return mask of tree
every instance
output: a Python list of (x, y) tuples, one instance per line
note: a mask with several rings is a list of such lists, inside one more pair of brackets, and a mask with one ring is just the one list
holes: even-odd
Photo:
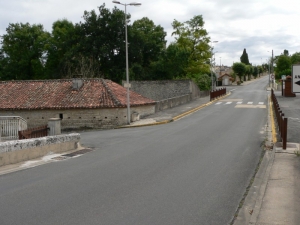
[(242, 81), (242, 77), (243, 77), (246, 71), (246, 65), (243, 63), (242, 63), (237, 62), (233, 64), (232, 68), (235, 73), (236, 73), (240, 80), (241, 81)]
[(189, 51), (185, 49), (180, 47), (176, 44), (175, 43), (171, 43), (167, 48), (167, 49), (162, 52), (158, 60), (154, 62), (151, 63), (151, 76), (153, 80), (162, 80), (173, 79), (177, 78), (178, 79), (183, 78), (187, 76), (187, 72), (186, 71), (188, 66), (190, 53)]
[(65, 19), (59, 20), (53, 23), (52, 28), (52, 32), (48, 49), (47, 62), (45, 68), (45, 76), (49, 79), (55, 79), (72, 76), (72, 71), (70, 75), (69, 72), (70, 66), (69, 62), (77, 55), (73, 53), (73, 51), (79, 41), (80, 36), (76, 35), (75, 28), (72, 22)]
[(175, 36), (176, 42), (180, 48), (184, 48), (185, 50), (189, 52), (188, 66), (186, 69), (186, 73), (196, 74), (201, 73), (209, 73), (210, 68), (209, 64), (209, 60), (211, 56), (211, 50), (209, 45), (210, 39), (207, 32), (204, 28), (204, 21), (202, 15), (194, 16), (194, 17), (188, 21), (182, 23), (176, 20), (173, 21), (172, 26), (175, 31), (171, 34)]
[(246, 65), (246, 69), (245, 74), (246, 75), (248, 76), (248, 80), (251, 80), (251, 76), (253, 73), (253, 67), (250, 65)]
[[(289, 56), (284, 55), (280, 55), (278, 58), (276, 65), (275, 74), (276, 74), (276, 78), (279, 79), (280, 79), (281, 74), (282, 75), (290, 75), (291, 73), (291, 68), (292, 64), (291, 59)], [(290, 73), (288, 74), (282, 74), (283, 72), (286, 73)]]
[(5, 75), (4, 79), (20, 79), (24, 80), (29, 79), (42, 79), (44, 76), (44, 67), (46, 62), (47, 46), (49, 43), (49, 33), (45, 31), (42, 25), (31, 25), (28, 23), (25, 24), (21, 23), (14, 24), (10, 24), (6, 30), (7, 34), (3, 35), (3, 42), (2, 49), (5, 59), (6, 63), (6, 67)]
[(300, 64), (300, 52), (298, 52), (294, 53), (291, 57), (291, 63), (294, 64)]
[(160, 25), (156, 26), (153, 21), (149, 19), (145, 17), (135, 21), (132, 26), (129, 27), (129, 56), (130, 66), (133, 71), (138, 70), (138, 72), (135, 72), (133, 77), (137, 80), (151, 80), (152, 78), (150, 71), (150, 67), (151, 63), (158, 61), (159, 57), (165, 49), (166, 42), (165, 39), (166, 33)]
[(255, 78), (256, 79), (259, 73), (259, 70), (257, 66), (254, 66), (253, 69), (253, 75)]
[[(112, 11), (106, 8), (104, 4), (99, 7), (99, 15), (93, 10), (90, 12), (84, 11), (83, 19), (84, 21), (75, 25), (76, 34), (81, 37), (78, 43), (78, 47), (74, 49), (75, 60), (69, 62), (74, 66), (73, 70), (80, 71), (80, 68), (76, 68), (77, 62), (83, 59), (84, 57), (85, 61), (90, 60), (92, 61), (94, 66), (99, 67), (94, 69), (94, 71), (99, 71), (96, 76), (112, 80), (120, 83), (125, 77), (125, 46), (124, 42), (125, 34), (125, 23), (124, 19), (125, 15), (123, 11), (114, 7)], [(127, 21), (131, 16), (127, 13)]]
[(244, 63), (246, 65), (250, 65), (247, 52), (246, 53), (246, 49), (244, 49), (242, 54), (240, 58), (241, 63)]

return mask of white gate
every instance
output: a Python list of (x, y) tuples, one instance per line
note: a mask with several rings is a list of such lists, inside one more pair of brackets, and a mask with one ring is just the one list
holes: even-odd
[(27, 129), (27, 121), (21, 117), (17, 116), (0, 116), (0, 141), (3, 140), (17, 140), (18, 138), (18, 131)]

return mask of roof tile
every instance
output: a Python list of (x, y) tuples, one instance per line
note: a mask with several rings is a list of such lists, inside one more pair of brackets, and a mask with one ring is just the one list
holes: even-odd
[[(6, 81), (0, 82), (0, 109), (5, 110), (28, 109), (28, 110), (37, 109), (61, 109), (84, 108), (106, 108), (127, 107), (127, 89), (116, 83), (109, 80), (101, 79), (83, 79), (83, 86), (78, 90), (74, 90), (72, 87), (72, 79), (66, 79), (64, 80), (47, 80), (25, 81)], [(130, 91), (130, 105), (134, 106), (154, 104), (156, 102), (148, 98), (144, 97), (137, 93)]]

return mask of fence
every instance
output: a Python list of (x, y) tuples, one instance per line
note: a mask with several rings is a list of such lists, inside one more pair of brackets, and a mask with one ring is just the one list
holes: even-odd
[(226, 94), (226, 88), (222, 88), (214, 91), (210, 91), (210, 101), (215, 100), (213, 99), (217, 98)]
[(1, 131), (0, 137), (4, 140), (14, 140), (18, 139), (18, 131), (27, 129), (27, 121), (22, 118), (23, 117), (15, 116), (1, 116), (0, 119), (0, 133)]
[(47, 125), (43, 126), (42, 126), (25, 130), (22, 130), (18, 132), (19, 138), (19, 140), (24, 139), (36, 138), (40, 137), (44, 137), (48, 135), (48, 129)]
[(276, 117), (276, 119), (280, 136), (282, 141), (284, 151), (286, 149), (287, 143), (287, 126), (288, 120), (285, 116), (283, 112), (281, 110), (275, 95), (273, 89), (271, 91), (271, 97), (273, 104), (274, 109)]

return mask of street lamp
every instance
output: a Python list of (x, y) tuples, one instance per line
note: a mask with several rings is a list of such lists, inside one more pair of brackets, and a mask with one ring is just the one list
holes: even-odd
[(129, 90), (130, 86), (129, 81), (129, 76), (128, 59), (128, 48), (127, 31), (127, 11), (126, 7), (129, 5), (130, 6), (139, 6), (142, 4), (140, 3), (133, 2), (131, 3), (127, 3), (129, 4), (122, 3), (118, 1), (112, 1), (113, 3), (123, 5), (125, 6), (125, 36), (126, 54), (126, 84), (124, 85), (127, 89), (127, 122), (129, 125), (131, 121), (130, 116), (130, 99)]
[[(211, 58), (210, 62), (211, 66), (210, 64), (211, 68), (211, 83), (212, 87), (211, 85), (211, 91), (215, 90), (214, 89), (213, 74), (212, 68), (213, 64), (212, 60), (213, 62), (213, 57), (214, 53), (212, 52), (213, 48), (211, 45), (210, 49), (211, 47)], [(212, 43), (216, 43), (219, 41), (212, 41)]]

